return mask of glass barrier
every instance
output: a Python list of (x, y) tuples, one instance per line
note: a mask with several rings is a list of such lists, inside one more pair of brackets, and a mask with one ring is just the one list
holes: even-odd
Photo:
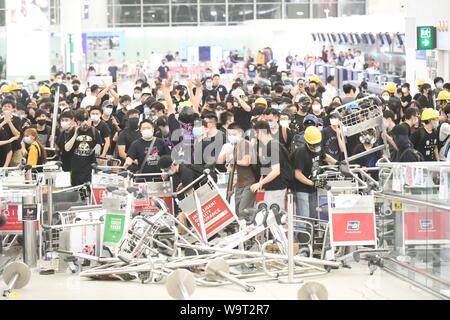
[(442, 163), (391, 163), (389, 164), (381, 164), (380, 175), (383, 191), (376, 194), (379, 204), (383, 209), (379, 210), (378, 219), (379, 244), (384, 249), (391, 250), (392, 256), (386, 266), (399, 274), (424, 286), (442, 295), (450, 298), (450, 192), (449, 184), (450, 172), (450, 164)]

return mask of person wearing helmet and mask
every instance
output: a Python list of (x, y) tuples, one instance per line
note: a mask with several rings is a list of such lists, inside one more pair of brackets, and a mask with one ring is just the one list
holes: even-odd
[(438, 95), (436, 101), (436, 109), (439, 110), (439, 111), (444, 109), (450, 102), (450, 92), (445, 90), (441, 90)]
[(322, 99), (322, 95), (325, 90), (321, 85), (321, 83), (320, 78), (316, 75), (314, 75), (310, 77), (309, 82), (309, 86), (305, 89), (307, 94), (311, 99), (315, 99), (317, 98)]
[(322, 148), (323, 139), (322, 134), (319, 129), (313, 126), (311, 126), (306, 129), (304, 137), (306, 142), (296, 150), (293, 156), (293, 162), (295, 173), (294, 188), (296, 197), (297, 209), (296, 215), (299, 216), (313, 218), (317, 218), (317, 184), (316, 179), (320, 169), (320, 167), (327, 163), (333, 165), (337, 163), (337, 161), (325, 153), (323, 146)]
[(439, 126), (439, 112), (435, 111), (435, 109), (427, 108), (423, 110), (421, 119), (422, 119), (423, 126), (413, 133), (411, 137), (411, 141), (415, 149), (421, 153), (426, 161), (436, 161), (439, 159), (438, 140), (438, 134), (437, 130)]
[[(356, 146), (353, 152), (354, 155), (359, 155), (365, 152), (370, 151), (376, 146), (378, 140), (377, 131), (374, 129), (370, 129), (360, 133), (360, 144)], [(382, 157), (382, 153), (379, 151), (364, 156), (352, 162), (352, 164), (358, 164), (362, 169), (368, 168), (372, 168), (376, 167), (377, 163)], [(378, 179), (378, 173), (370, 173), (372, 177), (376, 180)]]
[[(132, 164), (136, 164), (138, 169), (138, 173), (160, 173), (161, 171), (158, 166), (159, 159), (166, 155), (170, 155), (170, 151), (164, 143), (163, 140), (154, 136), (154, 124), (148, 120), (144, 120), (140, 125), (140, 129), (142, 137), (134, 142), (130, 147), (127, 154), (127, 158), (125, 164), (125, 168), (128, 169)], [(149, 178), (148, 180), (153, 180), (153, 178)]]
[(102, 143), (100, 134), (97, 129), (92, 126), (89, 120), (89, 114), (85, 109), (81, 109), (76, 112), (75, 118), (77, 123), (77, 126), (68, 140), (65, 145), (65, 151), (71, 154), (71, 178), (72, 186), (78, 186), (92, 181), (92, 164), (96, 163), (96, 157), (100, 156)]

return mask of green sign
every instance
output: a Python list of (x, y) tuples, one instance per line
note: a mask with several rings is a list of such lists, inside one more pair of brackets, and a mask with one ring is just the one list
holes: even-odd
[(125, 223), (126, 216), (122, 214), (113, 214), (109, 213), (106, 215), (104, 231), (104, 236), (103, 240), (105, 244), (113, 245), (118, 244), (121, 240), (124, 233)]
[(436, 28), (432, 26), (421, 26), (417, 27), (417, 49), (420, 50), (429, 50), (436, 49), (437, 46), (436, 41)]

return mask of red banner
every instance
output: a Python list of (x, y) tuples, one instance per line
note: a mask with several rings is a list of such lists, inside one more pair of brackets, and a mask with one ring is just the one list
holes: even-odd
[(94, 204), (99, 205), (101, 205), (103, 199), (107, 194), (106, 188), (102, 187), (94, 187), (92, 189)]
[[(134, 203), (134, 212), (136, 212), (148, 214), (154, 214), (158, 212), (160, 210), (151, 199), (147, 199), (143, 200), (136, 200)], [(164, 201), (167, 206), (169, 210), (169, 213), (173, 214), (174, 212), (174, 206), (172, 197), (161, 197), (160, 199)]]
[[(208, 201), (202, 205), (203, 218), (206, 230), (206, 235), (208, 239), (210, 238), (228, 226), (234, 219), (233, 213), (229, 209), (226, 203), (220, 195), (219, 193)], [(202, 234), (198, 217), (197, 209), (188, 215), (188, 219), (200, 235)]]
[(415, 244), (450, 243), (450, 213), (443, 211), (441, 212), (404, 212), (404, 226), (405, 244)]
[[(2, 227), (0, 227), (0, 232), (6, 233), (10, 232), (13, 233), (22, 232), (23, 230), (23, 221), (19, 221), (19, 206), (16, 204), (10, 204), (7, 209), (2, 211), (2, 214), (6, 215), (8, 219), (6, 224)], [(36, 227), (38, 230), (39, 225), (40, 224), (36, 223)]]
[(373, 213), (334, 213), (332, 216), (332, 242), (338, 245), (370, 245), (370, 243), (376, 243), (375, 228), (375, 221)]

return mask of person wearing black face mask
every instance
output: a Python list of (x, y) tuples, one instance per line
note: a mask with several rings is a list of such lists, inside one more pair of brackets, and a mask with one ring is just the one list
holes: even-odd
[(211, 95), (207, 97), (206, 102), (203, 108), (202, 109), (202, 116), (210, 114), (215, 112), (217, 105), (217, 101), (215, 97)]
[(176, 87), (172, 95), (172, 101), (178, 111), (180, 103), (184, 102), (185, 101), (185, 97), (186, 91), (184, 87), (180, 85)]
[(304, 120), (306, 116), (310, 113), (312, 101), (309, 97), (301, 97), (299, 101), (296, 104), (298, 112), (295, 115), (294, 119), (292, 123), (294, 127), (297, 132), (303, 132), (305, 129), (304, 124)]
[(35, 112), (36, 125), (32, 125), (31, 127), (37, 130), (38, 134), (37, 140), (41, 143), (42, 146), (46, 147), (50, 146), (51, 139), (51, 134), (52, 128), (47, 123), (48, 115), (42, 110), (40, 109)]
[(72, 83), (73, 94), (72, 92), (67, 98), (67, 102), (71, 105), (73, 109), (79, 109), (81, 105), (82, 100), (87, 96), (81, 92), (80, 91), (80, 84), (81, 84), (79, 80), (74, 80)]
[(434, 109), (434, 104), (432, 94), (432, 88), (430, 84), (426, 83), (421, 88), (420, 93), (421, 93), (417, 100), (422, 110), (423, 109), (430, 108)]
[(128, 119), (126, 129), (121, 132), (119, 136), (118, 145), (118, 150), (119, 156), (121, 160), (125, 161), (128, 155), (128, 151), (132, 143), (136, 141), (142, 137), (142, 135), (139, 129), (139, 125), (140, 115), (139, 111), (135, 110), (131, 110), (127, 112), (126, 118)]

